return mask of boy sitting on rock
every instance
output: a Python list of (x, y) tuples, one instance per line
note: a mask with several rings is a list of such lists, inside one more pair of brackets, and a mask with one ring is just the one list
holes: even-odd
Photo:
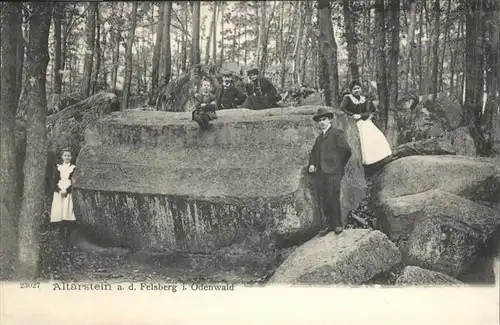
[(216, 108), (216, 97), (214, 93), (212, 83), (210, 79), (204, 78), (201, 82), (200, 92), (199, 92), (194, 95), (195, 109), (192, 114), (192, 120), (197, 122), (201, 128), (206, 129), (209, 127), (209, 121), (212, 120), (217, 119)]

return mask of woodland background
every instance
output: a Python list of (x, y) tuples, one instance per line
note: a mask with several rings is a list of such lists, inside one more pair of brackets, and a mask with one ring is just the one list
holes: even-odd
[[(499, 54), (500, 0), (321, 0), (308, 1), (66, 2), (2, 2), (1, 141), (2, 172), (1, 177), (2, 219), (2, 239), (7, 238), (3, 231), (18, 233), (20, 239), (14, 244), (2, 241), (2, 255), (12, 264), (18, 264), (19, 274), (34, 274), (39, 253), (37, 249), (37, 217), (42, 213), (46, 163), (47, 116), (65, 107), (102, 91), (114, 92), (119, 96), (121, 109), (134, 108), (152, 100), (160, 91), (199, 64), (219, 64), (233, 61), (244, 67), (255, 65), (282, 91), (304, 85), (324, 90), (325, 105), (336, 106), (351, 79), (359, 79), (366, 83), (365, 92), (378, 100), (383, 128), (392, 144), (397, 142), (397, 112), (404, 101), (424, 95), (436, 100), (440, 92), (457, 101), (463, 113), (460, 124), (469, 127), (478, 145), (480, 155), (494, 155), (500, 135), (493, 130), (500, 123), (499, 102), (500, 58)], [(12, 189), (16, 185), (15, 131), (16, 119), (26, 122), (26, 149), (24, 189), (20, 211), (16, 208), (21, 200)]]

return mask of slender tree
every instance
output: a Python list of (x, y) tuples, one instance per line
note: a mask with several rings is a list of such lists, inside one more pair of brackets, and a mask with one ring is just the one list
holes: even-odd
[(131, 83), (132, 73), (133, 69), (132, 64), (132, 51), (134, 42), (136, 25), (137, 21), (137, 14), (138, 2), (134, 1), (132, 4), (131, 18), (131, 22), (128, 34), (127, 44), (125, 58), (125, 77), (123, 90), (122, 109), (123, 110), (127, 108), (129, 103)]
[(215, 64), (217, 60), (217, 18), (219, 14), (218, 8), (219, 6), (217, 1), (214, 1), (214, 10), (216, 13), (214, 17), (215, 17), (215, 19), (212, 28), (213, 26), (212, 35), (213, 33), (212, 50), (212, 58)]
[(64, 6), (62, 3), (56, 3), (54, 6), (54, 48), (54, 81), (53, 94), (61, 94), (62, 90), (62, 74), (61, 76), (62, 64), (61, 60), (62, 52), (62, 44), (61, 23), (63, 14)]
[(225, 16), (225, 3), (221, 2), (223, 3), (220, 3), (220, 11), (221, 21), (220, 40), (220, 62), (223, 63), (224, 61), (224, 52), (225, 48), (224, 43), (224, 34), (225, 30), (224, 26)]
[(47, 110), (46, 89), (46, 72), (49, 60), (48, 41), (52, 10), (52, 3), (46, 3), (32, 2), (32, 13), (29, 22), (29, 40), (27, 52), (27, 76), (29, 103), (27, 115), (26, 144), (26, 153), (24, 169), (25, 178), (21, 212), (19, 222), (18, 263), (17, 272), (21, 279), (33, 279), (38, 276), (39, 268), (39, 228), (44, 210), (45, 190), (45, 175), (47, 159), (46, 142), (46, 115)]
[(484, 84), (483, 73), (483, 47), (481, 34), (482, 0), (470, 0), (466, 2), (466, 49), (465, 72), (465, 90), (464, 113), (462, 117), (462, 124), (474, 127), (478, 132), (482, 107), (483, 89)]
[(172, 8), (172, 2), (167, 0), (164, 4), (163, 30), (162, 34), (163, 40), (162, 39), (161, 57), (160, 61), (161, 81), (162, 86), (167, 85), (170, 81), (172, 73), (172, 69), (171, 67), (172, 63), (171, 46), (171, 35), (170, 28), (171, 24)]
[(500, 12), (500, 0), (492, 0), (491, 8), (492, 6), (492, 18), (489, 22), (491, 30), (491, 43), (490, 47), (491, 51), (489, 57), (489, 66), (491, 70), (491, 84), (489, 88), (489, 102), (491, 115), (489, 127), (489, 131), (490, 135), (489, 140), (491, 151), (496, 155), (500, 154), (500, 96), (499, 92), (500, 86)]
[(160, 56), (161, 52), (163, 36), (164, 12), (164, 7), (165, 9), (164, 3), (160, 2), (158, 4), (159, 9), (158, 20), (156, 25), (156, 29), (155, 33), (156, 35), (156, 39), (153, 52), (152, 67), (152, 93), (156, 92), (158, 87), (159, 79)]
[(89, 96), (91, 94), (92, 82), (92, 76), (93, 58), (95, 46), (95, 39), (96, 17), (97, 10), (98, 6), (98, 2), (89, 2), (88, 4), (89, 8), (87, 17), (86, 36), (86, 48), (84, 66), (84, 80), (83, 84), (82, 91), (85, 96)]
[(397, 143), (397, 128), (395, 115), (397, 110), (398, 94), (398, 88), (399, 80), (398, 76), (399, 70), (398, 71), (399, 49), (399, 31), (400, 25), (399, 21), (400, 15), (400, 0), (390, 0), (390, 5), (389, 9), (390, 15), (391, 46), (390, 49), (390, 67), (389, 78), (390, 82), (389, 95), (389, 114), (387, 120), (387, 138), (390, 144), (394, 147)]
[(298, 26), (296, 30), (295, 45), (294, 44), (293, 56), (294, 60), (292, 62), (292, 75), (293, 83), (296, 84), (298, 83), (298, 67), (300, 63), (300, 53), (302, 37), (303, 35), (305, 15), (306, 14), (305, 9), (306, 1), (298, 1), (297, 6)]
[(336, 105), (340, 99), (338, 75), (337, 50), (337, 46), (334, 35), (334, 32), (331, 20), (331, 11), (330, 2), (327, 0), (318, 0), (319, 39), (318, 37), (319, 50), (320, 76), (320, 86), (324, 91), (325, 101), (328, 106)]
[(348, 57), (348, 65), (351, 76), (354, 80), (359, 80), (360, 76), (357, 61), (357, 46), (355, 37), (354, 22), (354, 17), (351, 9), (349, 0), (343, 0), (343, 12), (345, 28), (345, 35), (347, 43)]
[(91, 94), (95, 94), (97, 92), (99, 77), (101, 66), (101, 24), (102, 20), (100, 17), (99, 2), (97, 2), (95, 17), (96, 15), (96, 33), (95, 46), (95, 50), (93, 54), (94, 57), (93, 62), (92, 77), (91, 90)]
[(375, 39), (376, 57), (376, 79), (379, 102), (379, 106), (383, 108), (385, 122), (384, 123), (385, 129), (387, 129), (387, 121), (389, 114), (389, 96), (387, 86), (387, 74), (386, 67), (385, 48), (386, 44), (385, 29), (385, 9), (384, 0), (376, 0), (375, 5), (375, 15), (376, 35)]
[(16, 86), (12, 95), (18, 104), (19, 100), (23, 86), (23, 71), (24, 67), (25, 45), (25, 40), (23, 36), (22, 22), (23, 20), (22, 11), (20, 15), (15, 15), (14, 26), (15, 26), (14, 30), (14, 34), (16, 38), (17, 49), (16, 54), (17, 58), (16, 65)]
[(15, 121), (18, 99), (11, 94), (18, 92), (17, 78), (18, 46), (18, 34), (21, 29), (21, 2), (3, 2), (0, 4), (1, 12), (1, 68), (0, 83), (1, 87), (0, 92), (0, 153), (2, 164), (0, 171), (0, 239), (0, 263), (8, 275), (13, 268), (17, 251), (16, 230), (18, 213), (17, 208), (18, 197), (16, 175), (16, 156)]
[(406, 46), (407, 50), (406, 49), (407, 55), (405, 67), (405, 74), (403, 78), (404, 83), (403, 88), (405, 93), (408, 93), (409, 89), (410, 81), (410, 75), (414, 84), (416, 75), (412, 73), (413, 69), (411, 68), (415, 65), (414, 60), (414, 48), (416, 48), (415, 39), (416, 16), (417, 8), (417, 0), (410, 0), (410, 20), (408, 28), (408, 41)]
[(193, 1), (193, 9), (192, 32), (192, 38), (191, 59), (191, 63), (193, 66), (200, 63), (200, 7), (201, 5), (199, 1)]
[[(215, 1), (213, 2), (212, 11), (212, 16), (210, 25), (209, 34), (206, 42), (205, 55), (205, 64), (208, 64), (210, 61), (210, 50), (212, 43), (212, 38), (215, 34), (215, 29), (217, 14), (217, 5)], [(212, 57), (215, 58), (215, 56)]]
[(431, 64), (429, 67), (431, 71), (431, 78), (430, 82), (428, 86), (428, 93), (433, 95), (433, 97), (437, 96), (438, 90), (438, 84), (439, 62), (439, 46), (440, 24), (440, 0), (435, 0), (433, 6), (432, 12), (434, 15), (432, 22), (432, 32), (431, 36), (432, 52), (432, 57), (430, 58)]

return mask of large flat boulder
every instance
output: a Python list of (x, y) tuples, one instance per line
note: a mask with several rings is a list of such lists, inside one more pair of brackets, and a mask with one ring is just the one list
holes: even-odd
[(406, 264), (415, 265), (455, 277), (468, 268), (474, 261), (476, 255), (482, 246), (487, 241), (487, 236), (482, 232), (469, 226), (466, 224), (448, 216), (435, 216), (419, 223), (415, 228), (409, 239), (404, 252)]
[(364, 283), (381, 273), (389, 270), (401, 261), (401, 254), (395, 245), (382, 232), (363, 229), (344, 230), (339, 236), (332, 233), (322, 237), (314, 238), (298, 248), (288, 256), (275, 272), (269, 282), (271, 284), (313, 284), (322, 285), (339, 284), (343, 285)]
[(442, 286), (459, 285), (463, 285), (462, 282), (445, 274), (421, 268), (417, 266), (406, 266), (400, 275), (397, 279), (395, 284), (405, 286), (415, 285), (422, 286), (434, 286), (438, 285)]
[[(220, 248), (233, 247), (235, 251), (270, 249), (274, 247), (302, 243), (315, 233), (319, 219), (315, 188), (312, 177), (305, 172), (309, 153), (317, 133), (312, 117), (319, 107), (280, 108), (258, 111), (241, 109), (219, 111), (209, 130), (203, 131), (191, 120), (191, 114), (186, 112), (128, 111), (113, 113), (100, 119), (86, 130), (84, 146), (78, 158), (74, 184), (75, 211), (83, 226), (110, 243), (140, 249), (197, 252), (211, 252)], [(335, 113), (334, 126), (343, 129), (354, 153), (348, 164), (341, 191), (344, 216), (359, 204), (365, 193), (366, 184), (362, 167), (356, 125), (340, 112)]]
[(431, 190), (420, 193), (392, 198), (382, 197), (380, 203), (382, 214), (386, 220), (384, 224), (386, 227), (385, 232), (389, 234), (391, 239), (397, 241), (403, 239), (407, 239), (412, 232), (416, 224), (434, 216), (445, 215), (454, 218), (458, 221), (478, 230), (488, 236), (496, 230), (500, 225), (500, 211), (472, 201), (466, 198), (439, 190)]
[(405, 143), (394, 148), (393, 151), (393, 159), (397, 159), (409, 156), (422, 155), (451, 155), (456, 153), (455, 149), (452, 145), (450, 140), (443, 138), (433, 138)]
[(441, 156), (412, 156), (406, 157), (393, 161), (387, 165), (374, 181), (374, 189), (379, 196), (388, 197), (399, 197), (424, 192), (433, 189), (439, 189), (451, 193), (466, 197), (477, 196), (483, 194), (487, 196), (492, 200), (500, 198), (500, 193), (491, 191), (491, 187), (497, 186), (500, 181), (498, 167), (495, 160), (476, 159), (473, 157), (446, 155)]

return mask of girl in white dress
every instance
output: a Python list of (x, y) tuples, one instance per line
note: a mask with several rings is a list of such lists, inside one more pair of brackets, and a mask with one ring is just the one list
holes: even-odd
[(72, 152), (71, 148), (64, 148), (61, 153), (62, 163), (56, 165), (53, 181), (53, 196), (50, 219), (52, 223), (58, 226), (61, 240), (68, 247), (73, 224), (76, 221), (73, 209), (72, 192), (72, 177), (76, 166), (71, 163), (72, 159)]
[(366, 170), (369, 174), (379, 167), (383, 165), (391, 160), (392, 152), (391, 148), (385, 136), (376, 126), (371, 120), (375, 107), (373, 103), (361, 95), (361, 84), (355, 80), (350, 82), (349, 89), (350, 93), (344, 95), (340, 108), (352, 118), (356, 120), (359, 133), (362, 158), (362, 162)]

